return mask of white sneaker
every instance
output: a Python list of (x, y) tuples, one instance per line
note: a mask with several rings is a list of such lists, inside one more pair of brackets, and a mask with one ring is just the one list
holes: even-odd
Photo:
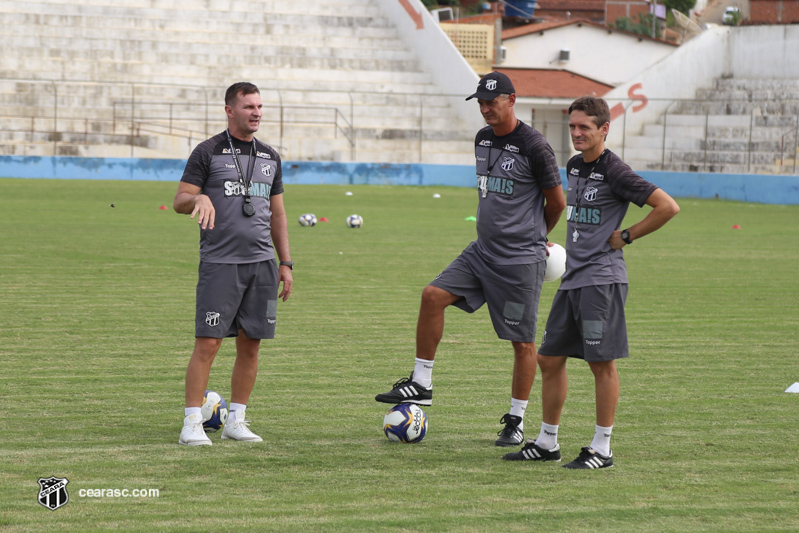
[(191, 446), (211, 446), (212, 443), (205, 433), (202, 426), (202, 414), (194, 414), (184, 418), (184, 424), (180, 435), (179, 444)]
[[(235, 421), (228, 420), (223, 429), (221, 438), (247, 442), (261, 442), (264, 440), (261, 437), (255, 434), (248, 428), (249, 422), (244, 420), (244, 412), (242, 411), (236, 413), (237, 416)], [(237, 415), (242, 415), (240, 420)]]

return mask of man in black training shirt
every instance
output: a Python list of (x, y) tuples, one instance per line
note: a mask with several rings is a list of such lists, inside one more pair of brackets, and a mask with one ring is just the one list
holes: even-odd
[(514, 110), (516, 95), (510, 79), (502, 73), (492, 72), (481, 78), (476, 92), (466, 99), (477, 98), (481, 113), (488, 125), (479, 131), (475, 140), (478, 206), (477, 211), (477, 238), (434, 280), (424, 289), (417, 326), (415, 367), (410, 377), (397, 381), (391, 391), (375, 396), (378, 402), (432, 405), (432, 368), (437, 347), (443, 334), (445, 308), (452, 305), (471, 313), (487, 303), (493, 326), (499, 338), (511, 341), (514, 353), (510, 411), (499, 420), (504, 425), (495, 444), (499, 446), (514, 446), (523, 443), (523, 419), (536, 369), (535, 333), (539, 299), (546, 264), (545, 237), (556, 225), (566, 204), (554, 152), (542, 134), (517, 119)]
[[(667, 193), (640, 177), (616, 155), (604, 147), (610, 124), (610, 112), (606, 101), (593, 97), (582, 97), (573, 102), (569, 109), (569, 127), (574, 148), (581, 152), (567, 163), (567, 267), (552, 306), (539, 350), (538, 361), (542, 377), (542, 424), (538, 438), (530, 440), (520, 451), (503, 456), (508, 460), (559, 461), (562, 455), (557, 440), (560, 418), (566, 396), (567, 381), (566, 366), (567, 357), (581, 358), (587, 362), (595, 378), (596, 398), (596, 427), (591, 446), (583, 447), (577, 459), (563, 466), (573, 469), (611, 468), (613, 461), (610, 440), (620, 388), (615, 359), (629, 357), (624, 307), (628, 290), (628, 279), (622, 248), (660, 228), (679, 212), (679, 207)], [(621, 229), (630, 202), (638, 206), (648, 205), (653, 208), (644, 219), (626, 229)]]
[[(279, 156), (273, 148), (253, 138), (260, 124), (262, 106), (259, 89), (251, 83), (241, 82), (228, 87), (225, 97), (225, 108), (228, 118), (228, 129), (199, 144), (190, 156), (174, 200), (174, 211), (196, 217), (201, 229), (199, 277), (196, 298), (195, 345), (186, 374), (184, 425), (178, 443), (191, 446), (212, 444), (203, 430), (201, 408), (213, 361), (225, 337), (236, 337), (236, 357), (231, 380), (230, 413), (220, 438), (259, 443), (263, 439), (249, 430), (245, 417), (245, 410), (256, 379), (260, 340), (274, 338), (278, 299), (287, 300), (291, 294), (293, 263), (290, 258), (287, 222), (283, 201), (282, 167)], [(280, 260), (279, 267), (275, 255), (275, 249)], [(280, 281), (284, 287), (278, 295)]]

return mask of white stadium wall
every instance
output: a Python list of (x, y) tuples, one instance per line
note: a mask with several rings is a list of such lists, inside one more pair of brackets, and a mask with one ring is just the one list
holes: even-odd
[[(709, 29), (684, 44), (672, 54), (649, 68), (631, 80), (604, 95), (611, 108), (621, 103), (626, 110), (626, 117), (619, 117), (612, 123), (607, 145), (614, 149), (622, 145), (623, 130), (630, 134), (639, 134), (645, 124), (667, 112), (674, 99), (693, 99), (699, 88), (710, 88), (716, 79), (723, 78), (756, 79), (799, 79), (799, 26), (790, 25), (786, 26), (754, 26), (734, 27), (720, 26)], [(630, 94), (647, 97), (645, 112), (635, 112), (640, 103), (632, 98)]]
[[(678, 48), (673, 45), (637, 37), (633, 35), (613, 30), (608, 30), (589, 24), (579, 23), (507, 39), (503, 43), (507, 51), (503, 67), (513, 68), (564, 69), (613, 86), (626, 82), (634, 74), (642, 71), (653, 63), (673, 53)], [(559, 61), (560, 50), (569, 50), (569, 61)], [(604, 58), (597, 58), (597, 51), (601, 51)]]

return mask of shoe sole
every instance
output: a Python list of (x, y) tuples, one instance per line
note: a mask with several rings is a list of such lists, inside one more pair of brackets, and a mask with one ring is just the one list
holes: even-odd
[(403, 399), (400, 401), (393, 399), (381, 399), (377, 397), (375, 399), (377, 402), (396, 405), (405, 403), (412, 404), (427, 406), (432, 406), (432, 399), (417, 400), (409, 399)]
[(520, 442), (515, 442), (503, 441), (497, 440), (495, 443), (496, 446), (503, 447), (515, 447), (520, 445), (523, 444), (524, 440), (518, 441)]
[(203, 441), (191, 442), (185, 442), (181, 440), (179, 440), (179, 444), (181, 445), (192, 446), (211, 446), (212, 442), (208, 441), (208, 442)]
[(562, 458), (554, 459), (543, 459), (545, 458), (537, 459), (528, 459), (523, 457), (519, 458), (512, 457), (510, 458), (504, 455), (503, 460), (511, 461), (528, 462), (561, 462)]
[(222, 435), (221, 438), (223, 440), (231, 440), (239, 442), (249, 442), (254, 443), (263, 442), (263, 438), (255, 439), (251, 439), (245, 440), (241, 439), (237, 439), (227, 436)]

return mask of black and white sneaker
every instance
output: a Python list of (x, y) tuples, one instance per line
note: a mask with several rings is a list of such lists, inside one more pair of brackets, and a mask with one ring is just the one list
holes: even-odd
[(557, 443), (554, 448), (547, 450), (536, 445), (535, 440), (530, 439), (524, 447), (518, 452), (509, 453), (502, 457), (504, 460), (517, 461), (550, 461), (561, 462), (561, 457), (560, 447)]
[(495, 445), (506, 447), (516, 446), (524, 442), (524, 435), (523, 430), (518, 427), (522, 422), (522, 417), (506, 414), (501, 418), (500, 423), (506, 425), (498, 434), (499, 438), (495, 441)]
[(613, 466), (612, 451), (611, 449), (609, 456), (603, 456), (590, 447), (583, 447), (579, 456), (573, 461), (562, 466), (565, 468), (576, 469), (588, 469), (607, 468)]
[(419, 405), (432, 406), (432, 388), (426, 388), (413, 381), (413, 372), (409, 378), (402, 378), (393, 385), (392, 390), (386, 393), (376, 395), (375, 400), (379, 402), (392, 404), (411, 403)]

